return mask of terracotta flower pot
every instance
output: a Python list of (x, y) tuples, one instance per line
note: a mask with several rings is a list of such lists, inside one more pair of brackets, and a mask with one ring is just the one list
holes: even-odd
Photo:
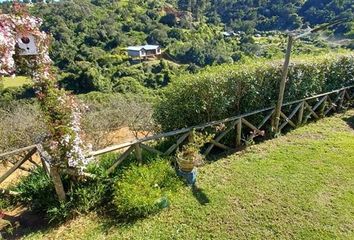
[(191, 172), (201, 161), (202, 163), (202, 156), (198, 153), (190, 153), (182, 155), (181, 155), (177, 157), (177, 161), (179, 166), (179, 169), (185, 172)]
[(194, 169), (195, 165), (193, 160), (189, 159), (178, 159), (177, 161), (179, 166), (179, 170), (180, 169), (185, 172), (190, 172)]

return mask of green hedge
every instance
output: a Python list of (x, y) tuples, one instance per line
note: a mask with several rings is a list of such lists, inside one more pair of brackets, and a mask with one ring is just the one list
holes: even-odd
[[(163, 92), (164, 97), (157, 105), (155, 109), (155, 118), (164, 131), (195, 125), (213, 120), (217, 120), (258, 109), (271, 106), (275, 104), (277, 98), (278, 88), (278, 83), (281, 76), (282, 65), (282, 61), (274, 62), (258, 61), (256, 62), (251, 62), (241, 65), (223, 65), (215, 67), (210, 67), (203, 71), (197, 74), (184, 75), (173, 81)], [(318, 57), (308, 57), (294, 60), (291, 65), (289, 72), (289, 79), (286, 85), (286, 92), (284, 101), (291, 101), (354, 84), (354, 55), (327, 55)]]

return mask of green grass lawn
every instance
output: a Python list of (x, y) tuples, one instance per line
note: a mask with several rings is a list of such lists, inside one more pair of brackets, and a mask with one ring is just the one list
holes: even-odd
[(201, 190), (192, 192), (190, 188), (181, 189), (169, 208), (156, 215), (130, 223), (120, 223), (96, 214), (80, 216), (64, 225), (40, 232), (31, 233), (26, 238), (33, 239), (224, 239), (354, 239), (354, 109), (347, 113), (324, 119), (293, 131), (285, 136), (251, 147), (245, 152), (227, 157), (199, 169), (198, 185)]
[(25, 77), (21, 76), (17, 76), (13, 78), (11, 77), (4, 77), (3, 80), (4, 88), (15, 87), (21, 86), (25, 84), (30, 84), (32, 83), (31, 80)]

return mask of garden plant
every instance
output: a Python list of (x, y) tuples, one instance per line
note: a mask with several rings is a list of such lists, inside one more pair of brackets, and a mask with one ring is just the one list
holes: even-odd
[[(43, 144), (50, 157), (49, 161), (50, 171), (59, 200), (63, 202), (66, 198), (65, 190), (61, 180), (60, 171), (64, 168), (73, 168), (79, 171), (87, 164), (87, 160), (84, 155), (83, 148), (83, 143), (80, 136), (81, 129), (80, 124), (81, 115), (80, 112), (80, 107), (73, 96), (68, 95), (62, 90), (58, 88), (56, 78), (52, 66), (52, 62), (49, 56), (49, 50), (51, 38), (44, 32), (40, 31), (39, 27), (42, 23), (41, 19), (30, 16), (26, 10), (19, 3), (13, 3), (13, 14), (0, 14), (0, 50), (2, 57), (0, 63), (0, 76), (13, 75), (20, 69), (28, 73), (33, 80), (37, 99), (44, 116), (48, 134), (43, 140)], [(26, 49), (22, 49), (18, 46), (29, 44), (34, 41), (32, 45), (25, 46)], [(31, 49), (31, 53), (24, 53), (22, 52)]]

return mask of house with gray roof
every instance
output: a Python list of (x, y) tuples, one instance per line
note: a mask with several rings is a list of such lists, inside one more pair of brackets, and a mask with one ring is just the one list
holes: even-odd
[(161, 54), (161, 49), (159, 45), (144, 45), (142, 46), (129, 46), (127, 49), (128, 55), (129, 57), (138, 58), (143, 58), (154, 57)]

